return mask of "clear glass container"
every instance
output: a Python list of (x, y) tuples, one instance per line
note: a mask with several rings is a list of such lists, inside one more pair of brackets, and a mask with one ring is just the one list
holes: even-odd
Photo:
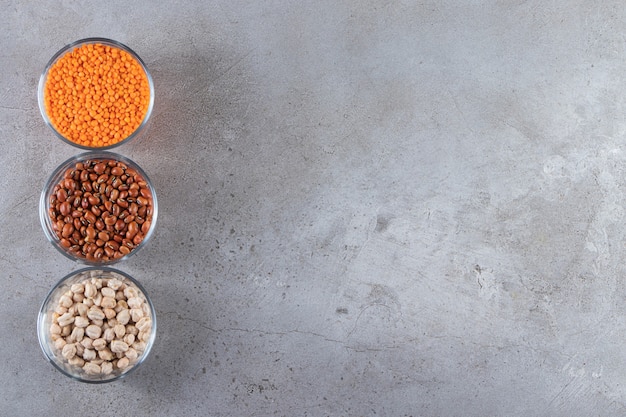
[[(156, 337), (157, 323), (154, 306), (142, 285), (126, 273), (107, 267), (88, 267), (69, 274), (60, 280), (50, 291), (41, 306), (38, 317), (37, 328), (39, 343), (46, 358), (55, 368), (65, 375), (78, 381), (90, 383), (102, 383), (114, 381), (127, 375), (143, 363), (148, 356)], [(95, 324), (104, 329), (100, 338), (92, 339), (87, 335), (93, 335), (93, 329), (74, 331), (85, 324), (78, 324), (79, 311), (78, 304), (89, 305), (87, 294), (87, 283), (93, 283), (99, 279), (103, 288), (119, 286), (116, 291), (125, 293), (127, 288), (134, 289), (135, 302), (141, 302), (142, 318), (148, 318), (139, 324), (130, 318), (124, 328), (130, 331), (121, 336), (114, 333), (114, 342), (105, 340), (108, 323), (117, 323), (117, 317), (123, 322), (121, 309), (110, 319), (106, 317), (97, 322), (89, 317), (94, 317), (90, 309), (86, 314), (83, 307), (82, 320), (91, 324)], [(67, 325), (70, 336), (59, 335), (58, 318), (63, 315), (59, 313), (74, 315), (76, 317), (71, 324)], [(69, 294), (79, 294), (78, 301), (71, 300), (74, 312), (61, 310), (67, 301)], [(79, 345), (83, 347), (71, 356), (68, 352)], [(96, 345), (98, 339), (102, 339), (107, 347)], [(74, 285), (83, 286), (74, 293), (72, 289)], [(118, 367), (121, 359), (126, 357), (124, 364)], [(74, 346), (68, 346), (67, 353), (63, 350), (68, 343)], [(100, 352), (107, 350), (111, 358)], [(58, 338), (63, 338), (63, 342), (57, 342)], [(129, 304), (137, 305), (128, 299)], [(112, 285), (115, 279), (118, 285)], [(143, 330), (135, 332), (133, 328)], [(131, 337), (130, 333), (138, 333)], [(123, 306), (118, 300), (118, 305)]]
[[(138, 252), (151, 239), (156, 226), (158, 214), (158, 203), (155, 189), (146, 173), (131, 159), (109, 151), (89, 151), (70, 158), (57, 167), (46, 182), (40, 196), (39, 209), (40, 221), (45, 235), (57, 250), (70, 259), (89, 265), (110, 265), (124, 260)], [(98, 163), (105, 164), (105, 170), (100, 174), (96, 173), (83, 182), (78, 173), (85, 171), (90, 172), (91, 168), (86, 168)], [(113, 167), (125, 167), (121, 173)], [(62, 197), (59, 192), (61, 188), (65, 190)], [(137, 233), (125, 234), (133, 229)], [(64, 224), (71, 224), (65, 231)], [(65, 207), (61, 206), (62, 200), (66, 202)], [(69, 177), (71, 185), (66, 183)], [(135, 188), (135, 192), (128, 189)]]
[[(46, 66), (40, 78), (38, 86), (38, 101), (40, 112), (45, 122), (58, 138), (71, 145), (83, 149), (90, 150), (94, 149), (103, 150), (113, 148), (129, 142), (142, 133), (148, 124), (151, 118), (154, 102), (154, 84), (151, 75), (142, 59), (131, 49), (125, 45), (114, 40), (103, 38), (88, 38), (76, 41), (67, 45), (57, 52), (50, 60)], [(123, 139), (111, 144), (100, 146), (87, 146), (72, 140), (61, 133), (53, 124), (46, 109), (45, 98), (45, 91), (49, 76), (50, 69), (63, 57), (67, 54), (79, 48), (91, 44), (95, 45), (98, 44), (117, 49), (128, 53), (140, 65), (144, 72), (148, 82), (149, 94), (150, 95), (146, 112), (141, 122), (138, 126), (130, 135)], [(89, 94), (91, 92), (82, 90)], [(66, 103), (62, 103), (59, 105), (66, 105)]]

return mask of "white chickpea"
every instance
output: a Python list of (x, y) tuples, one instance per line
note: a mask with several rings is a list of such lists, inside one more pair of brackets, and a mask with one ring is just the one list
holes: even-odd
[(95, 296), (93, 298), (94, 305), (99, 306), (101, 306), (101, 304), (103, 297), (101, 293), (99, 292), (97, 292)]
[(88, 337), (84, 337), (80, 343), (86, 349), (93, 349), (93, 339), (92, 339)]
[(61, 296), (59, 300), (59, 305), (66, 308), (70, 308), (74, 303), (71, 297), (72, 296), (65, 295), (65, 294)]
[(63, 346), (62, 351), (62, 356), (66, 359), (70, 359), (74, 357), (76, 355), (77, 351), (76, 345), (72, 343), (68, 343)]
[(126, 328), (124, 325), (120, 324), (116, 324), (113, 328), (116, 336), (119, 340), (125, 336), (126, 332)]
[(88, 300), (96, 296), (97, 290), (94, 284), (92, 283), (86, 283), (84, 289), (84, 295)]
[(109, 297), (115, 299), (116, 291), (113, 289), (109, 287), (103, 287), (101, 290), (101, 294), (105, 297)]
[(131, 316), (131, 320), (134, 322), (137, 322), (144, 317), (144, 313), (142, 309), (140, 308), (132, 308), (130, 311)]
[(128, 345), (131, 346), (135, 341), (135, 335), (131, 334), (125, 334), (122, 340)]
[(88, 374), (90, 374), (95, 375), (100, 373), (101, 369), (99, 365), (95, 363), (91, 362), (86, 362), (82, 369)]
[(120, 369), (124, 369), (128, 367), (130, 362), (129, 362), (128, 358), (124, 357), (117, 361), (117, 367)]
[(89, 309), (89, 307), (81, 302), (80, 302), (76, 304), (76, 313), (80, 316), (86, 317), (84, 316), (86, 316)]
[(113, 360), (114, 356), (112, 351), (108, 348), (106, 348), (99, 351), (98, 350), (98, 355), (101, 359), (105, 361), (109, 361)]
[(71, 334), (70, 333), (69, 340), (71, 342), (80, 342), (84, 339), (85, 329), (80, 327), (74, 327)]
[(68, 326), (69, 325), (73, 323), (75, 319), (73, 315), (67, 312), (63, 314), (58, 318), (58, 324), (62, 327)]
[(52, 323), (50, 327), (50, 333), (52, 334), (56, 334), (60, 335), (61, 333), (61, 325), (60, 327), (58, 323)]
[(139, 331), (134, 325), (130, 324), (126, 326), (126, 333), (128, 334), (132, 334), (135, 336), (137, 336), (139, 332)]
[(111, 308), (111, 309), (115, 307), (117, 303), (115, 299), (116, 298), (105, 296), (101, 299), (100, 306), (104, 309)]
[(122, 285), (122, 281), (116, 278), (113, 278), (108, 281), (107, 286), (115, 291), (117, 291)]
[(129, 322), (131, 318), (130, 315), (130, 310), (126, 309), (123, 309), (117, 313), (116, 320), (117, 318), (118, 323), (125, 325)]
[(100, 326), (94, 325), (93, 324), (88, 326), (85, 330), (85, 334), (92, 339), (97, 339), (101, 336), (102, 332), (102, 328)]
[(83, 366), (85, 362), (82, 358), (78, 356), (74, 356), (74, 357), (68, 360), (68, 364), (72, 365), (73, 366), (81, 367)]
[(135, 326), (140, 332), (148, 330), (151, 328), (152, 322), (150, 318), (148, 317), (142, 317), (135, 325)]
[(138, 356), (138, 352), (133, 348), (131, 347), (125, 352), (125, 356), (132, 362), (136, 360)]
[(109, 320), (115, 317), (117, 313), (116, 312), (113, 308), (105, 308), (103, 311), (107, 320)]
[(116, 303), (115, 311), (118, 312), (124, 309), (128, 309), (128, 305), (125, 299), (120, 299), (122, 300), (117, 300), (117, 305)]
[(102, 338), (98, 338), (98, 339), (93, 340), (92, 345), (94, 349), (98, 350), (98, 351), (103, 349), (106, 348), (107, 344), (107, 342), (106, 340)]
[(100, 365), (101, 369), (101, 373), (104, 375), (109, 375), (112, 373), (113, 369), (113, 364), (107, 360)]
[(61, 350), (62, 350), (67, 343), (64, 338), (61, 337), (54, 341), (54, 345), (56, 349)]
[(110, 346), (111, 351), (115, 353), (126, 352), (129, 348), (129, 346), (124, 342), (120, 340), (112, 340)]
[(136, 350), (138, 352), (144, 352), (142, 351), (146, 350), (146, 344), (140, 340), (137, 340), (136, 342), (132, 344), (132, 348)]
[(115, 334), (113, 329), (111, 328), (107, 329), (106, 329), (103, 334), (103, 338), (108, 342), (110, 342), (115, 338)]
[(77, 316), (74, 321), (74, 326), (78, 328), (84, 328), (88, 326), (89, 324), (89, 320), (86, 318), (82, 316)]
[(106, 317), (105, 314), (99, 307), (94, 305), (94, 306), (90, 307), (87, 313), (87, 317), (92, 320), (102, 320)]
[(85, 348), (83, 353), (82, 358), (87, 361), (90, 361), (96, 359), (96, 351), (92, 349), (87, 349)]
[(124, 291), (124, 294), (127, 299), (130, 299), (138, 296), (138, 292), (135, 288), (131, 287), (127, 287)]
[(72, 284), (70, 288), (71, 292), (75, 294), (84, 293), (85, 287), (83, 283), (74, 283), (76, 284)]

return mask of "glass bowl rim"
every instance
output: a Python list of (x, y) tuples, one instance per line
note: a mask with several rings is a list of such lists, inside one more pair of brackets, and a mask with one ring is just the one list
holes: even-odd
[[(147, 359), (156, 339), (157, 323), (156, 311), (150, 297), (141, 283), (129, 274), (114, 268), (106, 266), (97, 267), (91, 265), (69, 273), (54, 284), (48, 292), (39, 309), (37, 320), (37, 335), (39, 344), (46, 360), (52, 364), (52, 366), (66, 376), (77, 381), (92, 384), (98, 384), (112, 382), (125, 377), (136, 369)], [(46, 330), (43, 326), (45, 317), (48, 312), (46, 308), (57, 290), (66, 282), (77, 275), (91, 271), (112, 272), (120, 275), (129, 280), (132, 284), (138, 288), (143, 295), (150, 309), (152, 322), (151, 333), (146, 345), (146, 349), (142, 353), (140, 358), (131, 368), (126, 371), (107, 379), (87, 379), (71, 373), (58, 364), (53, 357), (52, 346), (47, 347), (51, 350), (49, 355), (43, 335)]]
[[(88, 37), (72, 42), (66, 45), (56, 52), (48, 62), (40, 76), (37, 91), (37, 100), (40, 113), (45, 123), (52, 131), (56, 136), (66, 143), (80, 149), (87, 150), (108, 150), (120, 146), (129, 142), (140, 134), (151, 119), (154, 105), (154, 81), (145, 63), (137, 53), (129, 47), (122, 43), (112, 39), (101, 37)], [(148, 108), (144, 117), (140, 125), (127, 137), (120, 141), (110, 145), (99, 147), (95, 147), (85, 146), (65, 138), (52, 124), (45, 110), (44, 91), (48, 73), (50, 69), (56, 62), (60, 58), (77, 47), (89, 44), (102, 44), (123, 50), (131, 55), (141, 66), (145, 73), (148, 80), (150, 95)]]
[[(131, 257), (147, 244), (154, 233), (156, 227), (158, 216), (158, 203), (157, 194), (154, 185), (145, 171), (133, 160), (123, 155), (114, 152), (101, 150), (93, 150), (72, 156), (57, 166), (47, 179), (40, 194), (39, 207), (39, 215), (41, 226), (48, 241), (62, 254), (69, 259), (89, 266), (102, 267), (115, 264)], [(152, 202), (153, 210), (150, 228), (144, 237), (143, 241), (127, 254), (117, 259), (106, 261), (91, 261), (85, 258), (76, 257), (72, 255), (60, 245), (59, 239), (53, 231), (50, 222), (48, 214), (49, 204), (49, 198), (54, 187), (66, 170), (76, 163), (90, 159), (107, 159), (116, 160), (124, 163), (136, 170), (143, 178), (147, 183), (152, 195)]]

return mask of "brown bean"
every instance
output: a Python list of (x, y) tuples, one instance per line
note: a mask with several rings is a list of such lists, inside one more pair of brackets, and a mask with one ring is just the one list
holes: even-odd
[(56, 192), (56, 197), (58, 201), (58, 202), (62, 203), (65, 202), (68, 196), (68, 194), (67, 192), (63, 187)]
[(106, 168), (106, 164), (101, 162), (99, 163), (97, 163), (93, 168), (94, 172), (98, 174), (102, 174), (105, 170)]
[(111, 201), (116, 201), (119, 197), (120, 192), (119, 191), (118, 189), (113, 189), (111, 192), (109, 197)]
[(59, 212), (64, 216), (65, 216), (71, 213), (71, 205), (66, 201), (62, 202), (59, 207)]
[(128, 201), (125, 200), (121, 198), (118, 198), (116, 202), (120, 207), (125, 209), (128, 208), (129, 204)]
[(109, 240), (109, 235), (106, 231), (102, 231), (98, 233), (98, 238), (103, 241), (106, 242)]
[(144, 236), (142, 234), (138, 234), (133, 238), (133, 242), (135, 245), (139, 245), (143, 240)]
[(110, 240), (106, 242), (105, 247), (107, 247), (113, 250), (113, 251), (117, 251), (118, 250), (120, 246), (119, 243), (114, 240)]
[(96, 218), (95, 214), (90, 211), (86, 211), (84, 215), (85, 220), (91, 224), (93, 224), (96, 222)]
[(100, 216), (102, 212), (99, 207), (95, 206), (93, 206), (91, 207), (91, 211), (96, 217)]
[(123, 174), (125, 170), (118, 166), (116, 166), (111, 169), (111, 174), (115, 176), (119, 176)]
[(124, 230), (126, 225), (125, 224), (123, 220), (119, 219), (118, 219), (114, 226), (115, 230), (120, 231)]
[(146, 220), (147, 221), (144, 221), (141, 227), (141, 232), (146, 236), (149, 231), (151, 226), (151, 222)]
[(67, 238), (71, 236), (74, 231), (74, 227), (72, 223), (66, 223), (63, 227), (62, 232), (62, 236), (63, 238)]
[(94, 228), (90, 226), (86, 228), (85, 235), (86, 241), (90, 242), (94, 241), (96, 237), (96, 233)]
[(70, 248), (71, 244), (70, 244), (69, 240), (64, 238), (65, 239), (61, 239), (60, 242), (61, 246), (65, 247), (66, 248)]
[(128, 227), (126, 235), (127, 239), (131, 239), (136, 235), (139, 230), (139, 227), (136, 222), (132, 221), (128, 224)]
[(105, 255), (110, 258), (115, 254), (115, 251), (105, 244), (104, 249), (103, 247)]
[(107, 217), (104, 220), (105, 225), (110, 226), (111, 226), (115, 225), (117, 221), (117, 217), (115, 215), (111, 215)]
[(100, 199), (94, 195), (90, 195), (88, 198), (89, 203), (93, 206), (94, 205), (96, 205), (100, 203)]

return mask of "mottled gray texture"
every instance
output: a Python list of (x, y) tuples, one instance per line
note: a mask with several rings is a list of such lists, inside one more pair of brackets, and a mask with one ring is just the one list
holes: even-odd
[[(512, 0), (492, 1), (293, 1), (99, 2), (1, 1), (0, 158), (0, 251), (0, 416), (66, 416), (98, 410), (104, 415), (205, 416), (626, 416), (625, 295), (625, 178), (626, 10), (622, 2)], [(156, 98), (152, 124), (143, 138), (116, 149), (142, 165), (156, 185), (161, 211), (153, 242), (118, 268), (142, 281), (157, 308), (159, 332), (152, 354), (137, 372), (122, 381), (100, 387), (69, 381), (44, 360), (36, 338), (36, 312), (51, 285), (78, 266), (58, 254), (40, 231), (37, 208), (40, 189), (53, 168), (78, 151), (54, 138), (41, 119), (36, 102), (37, 78), (49, 58), (64, 44), (89, 36), (111, 37), (130, 46), (145, 60), (155, 80)]]

